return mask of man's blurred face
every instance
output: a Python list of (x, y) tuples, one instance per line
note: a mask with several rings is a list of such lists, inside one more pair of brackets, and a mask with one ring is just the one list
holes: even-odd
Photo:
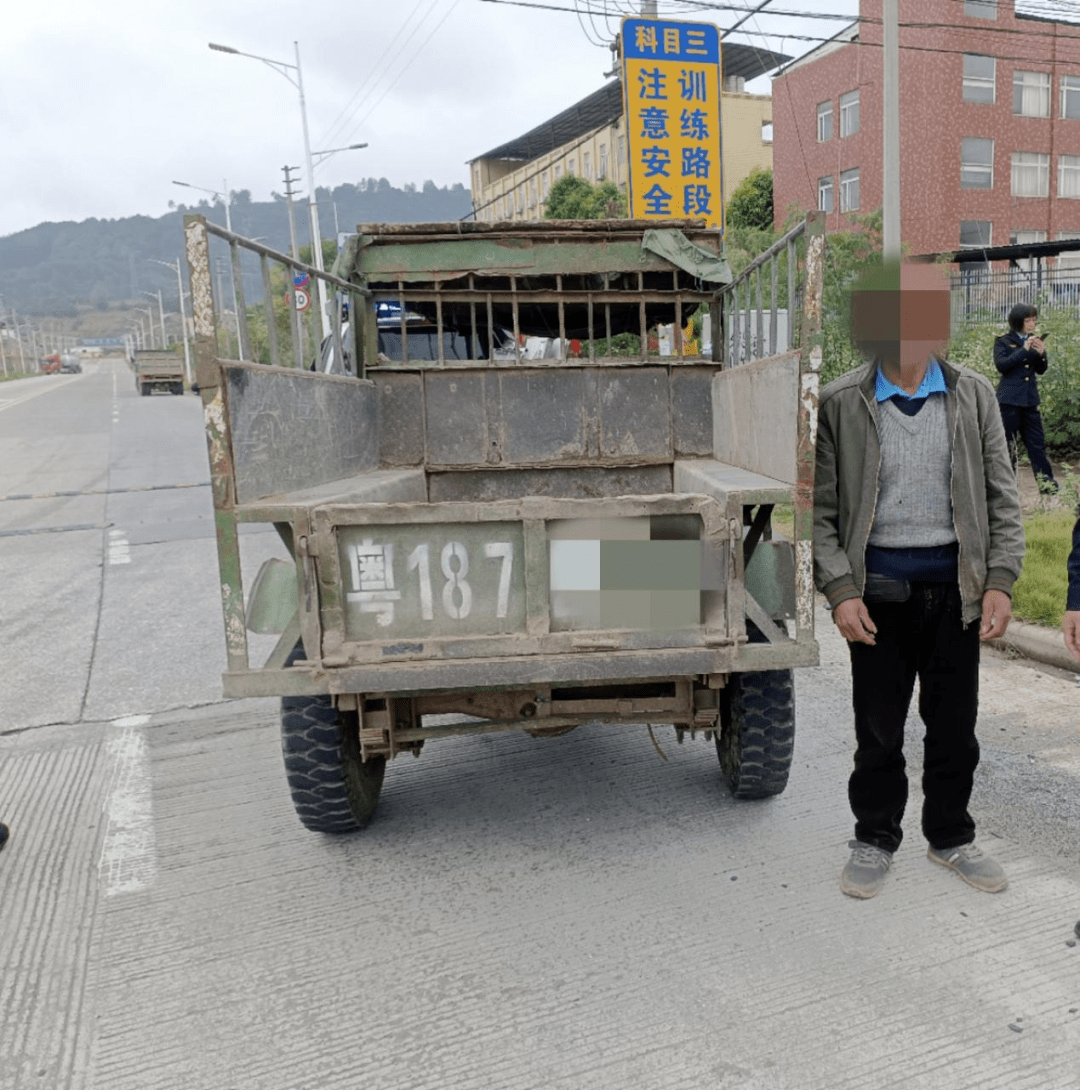
[(943, 270), (935, 265), (910, 264), (900, 268), (900, 290), (857, 289), (851, 293), (852, 337), (863, 350), (880, 360), (885, 370), (910, 382), (912, 377), (920, 376), (932, 354), (942, 354), (950, 338), (950, 300), (948, 280)]

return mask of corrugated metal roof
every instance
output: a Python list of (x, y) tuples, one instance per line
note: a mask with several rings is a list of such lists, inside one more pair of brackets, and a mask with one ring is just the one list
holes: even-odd
[[(500, 159), (526, 162), (552, 151), (595, 129), (614, 123), (623, 113), (622, 83), (615, 78), (600, 89), (526, 133), (472, 159)], [(725, 42), (722, 46), (723, 75), (752, 79), (792, 60), (788, 56), (767, 50)]]

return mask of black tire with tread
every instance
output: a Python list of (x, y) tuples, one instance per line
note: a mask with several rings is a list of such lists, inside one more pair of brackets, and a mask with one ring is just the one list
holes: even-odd
[[(355, 713), (340, 713), (328, 696), (282, 697), (281, 706), (281, 741), (287, 780), (294, 808), (302, 824), (310, 831), (337, 834), (360, 830), (369, 823), (377, 806), (385, 772), (385, 757), (362, 761)], [(303, 654), (298, 647), (290, 657), (289, 662)]]
[(779, 795), (787, 786), (794, 749), (795, 721), (794, 677), (791, 670), (731, 673), (721, 701), (721, 729), (715, 737), (721, 767), (734, 796), (740, 799), (758, 799)]

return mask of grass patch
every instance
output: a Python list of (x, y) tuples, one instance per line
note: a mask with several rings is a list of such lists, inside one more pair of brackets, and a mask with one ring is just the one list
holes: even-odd
[(1026, 621), (1056, 627), (1061, 625), (1067, 593), (1067, 577), (1066, 564), (1071, 545), (1071, 532), (1076, 517), (1069, 509), (1035, 513), (1024, 520), (1027, 549), (1022, 572), (1013, 589), (1013, 609), (1017, 616)]

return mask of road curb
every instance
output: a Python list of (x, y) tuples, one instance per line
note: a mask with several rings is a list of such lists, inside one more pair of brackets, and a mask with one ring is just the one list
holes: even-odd
[(1067, 650), (1062, 632), (1058, 629), (1053, 629), (1017, 621), (1012, 621), (1004, 637), (989, 642), (990, 646), (1002, 651), (1014, 651), (1029, 659), (1076, 673), (1080, 673), (1080, 665)]

